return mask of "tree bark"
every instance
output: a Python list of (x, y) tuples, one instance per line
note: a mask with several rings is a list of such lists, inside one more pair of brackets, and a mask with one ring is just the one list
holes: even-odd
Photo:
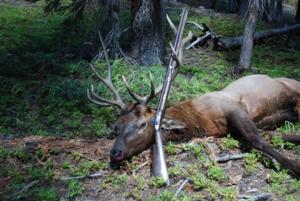
[(133, 38), (131, 47), (132, 49), (131, 55), (136, 62), (141, 65), (146, 66), (151, 66), (155, 64), (159, 64), (163, 62), (164, 44), (164, 38), (165, 40), (164, 33), (165, 33), (164, 28), (165, 28), (163, 18), (162, 12), (161, 1), (157, 0), (141, 0), (140, 5), (138, 9), (135, 14), (133, 24)]
[(118, 58), (122, 56), (121, 49), (119, 42), (120, 37), (121, 35), (121, 31), (119, 18), (120, 2), (119, 0), (110, 0), (109, 7), (109, 12), (111, 17), (112, 29), (108, 35), (105, 42), (107, 42), (109, 56), (112, 58)]
[(282, 15), (283, 11), (282, 0), (266, 0), (266, 5), (264, 15), (269, 23), (273, 23), (275, 22), (280, 23), (282, 21), (283, 13)]
[(251, 60), (253, 48), (253, 38), (257, 20), (258, 13), (258, 9), (256, 3), (257, 0), (252, 0), (250, 4), (250, 6), (246, 24), (244, 30), (244, 32), (242, 42), (240, 57), (238, 65), (234, 68), (234, 73), (239, 74), (246, 70), (250, 70), (251, 66)]
[(239, 5), (237, 0), (229, 0), (229, 9), (231, 13), (237, 13), (239, 9)]
[(246, 15), (249, 5), (249, 0), (240, 0), (238, 1), (239, 5), (239, 15), (243, 16)]
[(298, 0), (298, 4), (297, 9), (295, 20), (298, 22), (300, 22), (300, 0)]
[(266, 11), (268, 15), (267, 14), (268, 18), (267, 19), (268, 23), (271, 23), (275, 21), (275, 16), (276, 12), (275, 1), (277, 0), (270, 0), (269, 6), (267, 11)]
[(276, 9), (276, 17), (275, 15), (276, 22), (280, 23), (281, 21), (282, 23), (283, 11), (282, 0), (277, 0)]
[[(300, 23), (292, 25), (286, 27), (276, 28), (258, 32), (255, 33), (253, 38), (254, 42), (267, 38), (282, 34), (286, 34), (295, 31), (300, 30)], [(234, 49), (241, 47), (243, 40), (243, 36), (234, 36), (236, 37), (218, 38), (214, 43), (214, 48), (217, 49), (221, 50)]]
[[(108, 2), (110, 21), (111, 25), (111, 29), (107, 35), (106, 36), (104, 42), (109, 57), (113, 59), (123, 57), (124, 55), (120, 46), (119, 39), (120, 41), (121, 34), (121, 30), (119, 18), (120, 0), (111, 0)], [(96, 57), (97, 59), (101, 59), (105, 58), (101, 47), (98, 54)]]

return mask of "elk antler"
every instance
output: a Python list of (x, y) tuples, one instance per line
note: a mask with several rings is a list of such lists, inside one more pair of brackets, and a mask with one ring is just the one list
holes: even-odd
[[(151, 91), (150, 95), (145, 96), (141, 96), (135, 93), (131, 87), (129, 85), (125, 77), (123, 76), (122, 75), (123, 81), (128, 91), (133, 98), (139, 103), (145, 105), (162, 91), (163, 85), (160, 85), (157, 89), (154, 84), (151, 72), (149, 72), (149, 76), (151, 87)], [(192, 39), (193, 35), (191, 31), (190, 30), (188, 34), (189, 35), (180, 41), (179, 49), (178, 47), (177, 52), (170, 42), (170, 44), (172, 53), (172, 57), (175, 59), (176, 63), (176, 67), (180, 66), (182, 62), (183, 51), (183, 47)], [(166, 15), (167, 19), (168, 22), (171, 28), (174, 33), (175, 36), (177, 32), (177, 28), (169, 17), (170, 16)], [(179, 70), (178, 68), (175, 68), (174, 72), (171, 79), (172, 80), (175, 78)]]
[(117, 89), (114, 86), (112, 82), (111, 73), (111, 66), (109, 62), (107, 52), (101, 35), (99, 31), (99, 35), (103, 50), (104, 54), (107, 64), (107, 77), (105, 78), (102, 77), (96, 70), (93, 64), (90, 65), (92, 69), (101, 82), (102, 82), (108, 87), (115, 97), (115, 100), (109, 100), (100, 96), (94, 92), (94, 87), (92, 84), (90, 89), (87, 89), (87, 95), (90, 100), (95, 103), (101, 106), (110, 106), (114, 105), (120, 108), (120, 109), (124, 109), (125, 108), (125, 104), (122, 100), (119, 94)]
[(128, 91), (133, 98), (140, 104), (147, 105), (149, 102), (151, 100), (160, 93), (162, 89), (162, 85), (156, 88), (155, 83), (154, 85), (153, 77), (150, 71), (149, 74), (149, 78), (151, 87), (151, 91), (149, 95), (145, 96), (141, 96), (135, 93), (131, 87), (129, 85), (125, 77), (123, 76), (122, 75), (123, 81)]
[[(175, 59), (177, 63), (177, 65), (180, 65), (182, 62), (183, 53), (183, 49), (186, 44), (191, 41), (193, 37), (193, 34), (190, 30), (188, 34), (185, 38), (184, 37), (181, 41), (181, 42), (178, 53), (174, 52), (174, 48), (171, 44), (171, 48), (173, 55), (178, 55), (174, 57), (176, 58)], [(172, 29), (173, 33), (176, 34), (177, 32), (177, 28), (169, 17), (170, 16), (166, 15), (167, 20), (171, 29)]]

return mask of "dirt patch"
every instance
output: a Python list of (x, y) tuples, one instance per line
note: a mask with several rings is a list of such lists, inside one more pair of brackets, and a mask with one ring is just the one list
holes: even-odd
[[(151, 156), (150, 151), (146, 151), (125, 164), (118, 170), (114, 170), (106, 166), (97, 170), (92, 168), (84, 172), (81, 167), (91, 162), (109, 164), (109, 152), (115, 140), (101, 139), (88, 140), (84, 139), (69, 139), (49, 137), (29, 136), (31, 137), (20, 138), (0, 141), (0, 146), (7, 150), (17, 150), (21, 149), (33, 154), (32, 157), (26, 162), (21, 158), (9, 156), (1, 161), (2, 171), (5, 164), (13, 164), (16, 169), (25, 174), (29, 164), (38, 167), (42, 166), (51, 160), (53, 174), (52, 187), (56, 189), (60, 198), (68, 198), (69, 191), (67, 183), (73, 180), (79, 181), (80, 187), (80, 193), (75, 196), (75, 200), (147, 200), (152, 196), (159, 196), (166, 190), (174, 193), (178, 189), (181, 182), (188, 178), (189, 182), (182, 190), (183, 195), (190, 197), (193, 200), (197, 200), (201, 197), (206, 200), (223, 200), (225, 195), (219, 189), (230, 189), (237, 193), (231, 200), (235, 200), (242, 196), (254, 196), (269, 191), (272, 200), (281, 200), (285, 198), (286, 194), (281, 194), (277, 192), (272, 192), (270, 178), (274, 171), (268, 168), (263, 165), (267, 158), (262, 158), (255, 164), (254, 169), (250, 170), (248, 159), (233, 160), (218, 164), (213, 161), (217, 158), (226, 155), (234, 155), (243, 153), (238, 147), (231, 149), (224, 149), (224, 139), (207, 138), (201, 139), (195, 139), (188, 143), (176, 144), (172, 145), (174, 150), (168, 154), (167, 160), (171, 178), (171, 185), (167, 187), (161, 186), (150, 177)], [(300, 190), (289, 192), (287, 185), (297, 181), (287, 174), (285, 182), (281, 184), (284, 192), (299, 196)], [(5, 191), (5, 187), (13, 184), (14, 178), (1, 174), (2, 194), (6, 199)], [(207, 182), (219, 190), (203, 186), (201, 189), (196, 182), (199, 174), (207, 177)], [(299, 152), (299, 150), (283, 150), (284, 154), (292, 158), (300, 159)], [(225, 178), (221, 179), (214, 176), (216, 170), (223, 172), (218, 176)], [(66, 168), (66, 162), (70, 167)], [(28, 179), (27, 184), (31, 182)]]

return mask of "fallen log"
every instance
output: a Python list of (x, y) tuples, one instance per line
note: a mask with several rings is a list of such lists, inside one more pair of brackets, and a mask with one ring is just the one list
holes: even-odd
[[(260, 40), (278, 35), (290, 33), (291, 32), (300, 30), (300, 23), (299, 23), (297, 24), (296, 24), (284, 27), (271, 29), (263, 31), (257, 32), (254, 35), (254, 42), (256, 42)], [(236, 37), (216, 38), (215, 37), (214, 44), (214, 49), (220, 50), (224, 50), (240, 48), (240, 47), (242, 43), (242, 36), (234, 36)]]
[(264, 131), (264, 133), (268, 135), (270, 140), (274, 137), (276, 136), (280, 136), (281, 137), (283, 141), (291, 142), (296, 144), (300, 144), (300, 135), (298, 134), (288, 134), (282, 133), (275, 131)]

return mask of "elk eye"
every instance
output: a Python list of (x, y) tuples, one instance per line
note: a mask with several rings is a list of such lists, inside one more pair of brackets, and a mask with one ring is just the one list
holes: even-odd
[(146, 122), (144, 122), (140, 125), (140, 129), (144, 128), (145, 126), (146, 128)]

